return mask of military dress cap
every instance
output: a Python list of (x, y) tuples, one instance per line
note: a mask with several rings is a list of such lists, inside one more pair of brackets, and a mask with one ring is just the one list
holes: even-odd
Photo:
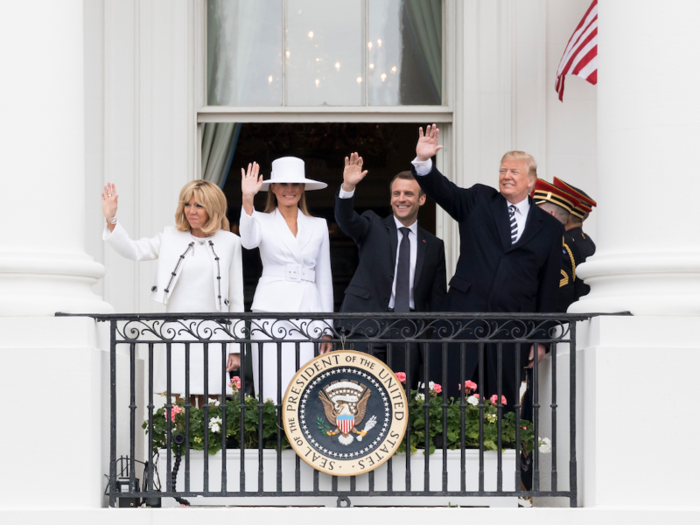
[(531, 196), (532, 196), (536, 204), (551, 203), (556, 205), (564, 209), (570, 213), (574, 213), (576, 206), (580, 204), (575, 197), (563, 190), (542, 179), (538, 178)]
[(580, 207), (583, 211), (588, 212), (592, 211), (592, 208), (597, 206), (597, 202), (594, 200), (586, 193), (582, 190), (554, 176), (553, 181), (553, 185), (569, 193), (579, 200), (582, 206)]

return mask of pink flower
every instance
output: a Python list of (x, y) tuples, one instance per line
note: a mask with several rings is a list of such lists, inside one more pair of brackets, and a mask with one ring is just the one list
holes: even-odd
[[(178, 405), (174, 405), (171, 409), (171, 421), (174, 422), (175, 420), (176, 415), (180, 413), (183, 409)], [(163, 416), (167, 419), (167, 408)]]
[[(470, 380), (469, 381), (465, 381), (465, 389), (467, 394), (468, 394), (477, 390), (477, 384)], [(461, 389), (461, 385), (458, 385), (458, 388)]]
[(396, 372), (395, 374), (397, 378), (401, 383), (405, 383), (406, 381), (406, 374), (403, 372)]
[[(491, 396), (490, 400), (493, 405), (497, 405), (498, 403), (498, 396), (495, 394)], [(501, 396), (501, 400), (503, 405), (505, 405), (507, 404), (505, 396)]]
[(474, 395), (473, 393), (473, 397), (477, 398), (475, 399), (480, 399), (480, 395), (475, 393)]
[(433, 386), (433, 391), (438, 394), (439, 394), (442, 392), (442, 388), (440, 384), (435, 383)]
[(523, 430), (527, 430), (527, 427), (523, 426), (522, 428)]
[(239, 376), (233, 376), (230, 383), (230, 387), (233, 389), (238, 390), (241, 388), (241, 381)]

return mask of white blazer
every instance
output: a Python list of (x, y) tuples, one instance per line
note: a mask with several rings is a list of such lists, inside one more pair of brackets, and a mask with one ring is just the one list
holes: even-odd
[(325, 219), (308, 217), (299, 210), (297, 218), (298, 231), (295, 238), (278, 209), (271, 213), (253, 212), (252, 217), (241, 210), (240, 231), (242, 246), (248, 249), (259, 247), (263, 266), (263, 273), (257, 286), (251, 310), (271, 312), (333, 312), (333, 290), (330, 260), (330, 247), (328, 227)]
[[(151, 299), (166, 305), (182, 271), (193, 251), (189, 245), (194, 242), (190, 233), (178, 231), (173, 227), (166, 227), (163, 232), (151, 238), (143, 238), (137, 241), (132, 240), (124, 228), (118, 222), (113, 232), (105, 225), (103, 240), (113, 247), (121, 256), (136, 261), (157, 259), (157, 265), (152, 292)], [(212, 292), (218, 311), (242, 312), (244, 308), (243, 297), (243, 281), (241, 251), (241, 242), (238, 236), (228, 231), (218, 230), (213, 236), (201, 239), (207, 244), (215, 278)]]

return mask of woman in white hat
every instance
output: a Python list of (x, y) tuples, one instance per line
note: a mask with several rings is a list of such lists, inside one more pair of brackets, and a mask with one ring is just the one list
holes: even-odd
[[(242, 247), (249, 249), (259, 248), (264, 270), (257, 286), (252, 306), (254, 312), (333, 312), (333, 294), (328, 226), (324, 219), (311, 217), (306, 206), (305, 191), (324, 189), (328, 184), (305, 178), (304, 161), (294, 157), (284, 157), (273, 161), (271, 178), (264, 182), (257, 163), (249, 164), (247, 171), (242, 168), (242, 207), (240, 225)], [(277, 387), (277, 343), (269, 343), (253, 347), (252, 360), (256, 393), (264, 399), (280, 400), (296, 371), (296, 344), (282, 344), (281, 391)], [(300, 333), (292, 331), (293, 324), (285, 321), (261, 320), (257, 324), (264, 323), (264, 329), (273, 336), (299, 340)], [(300, 366), (313, 358), (313, 343), (300, 343)], [(267, 202), (263, 212), (255, 211), (253, 204), (254, 197), (260, 190), (267, 191)], [(322, 323), (314, 323), (309, 329), (309, 335), (316, 338), (323, 333)], [(329, 341), (320, 344), (319, 353), (325, 353), (333, 348)], [(254, 326), (252, 337), (262, 339), (268, 337)], [(263, 368), (262, 386), (260, 384), (259, 371), (261, 352)]]

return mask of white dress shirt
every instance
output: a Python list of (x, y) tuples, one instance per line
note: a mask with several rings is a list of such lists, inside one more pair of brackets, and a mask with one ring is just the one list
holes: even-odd
[[(527, 216), (529, 212), (530, 206), (529, 200), (526, 195), (525, 199), (516, 204), (515, 214), (515, 218), (518, 230), (514, 244), (519, 240), (523, 233), (526, 225)], [(426, 175), (431, 172), (432, 166), (431, 160), (421, 161), (416, 158), (412, 161), (412, 164), (415, 168), (417, 175), (422, 176)], [(513, 203), (507, 202), (508, 206)]]
[[(416, 264), (417, 260), (417, 221), (408, 227), (410, 231), (409, 235), (410, 247), (409, 282), (409, 308), (415, 309), (414, 295), (413, 290)], [(403, 234), (400, 229), (405, 226), (394, 216), (394, 220), (396, 224), (398, 240), (391, 296), (389, 303), (389, 308), (394, 308), (395, 304), (395, 298), (397, 274), (398, 261), (400, 245), (403, 238)], [(339, 193), (339, 198), (343, 199), (352, 198), (354, 195), (354, 191), (350, 192), (343, 191), (342, 184)]]

